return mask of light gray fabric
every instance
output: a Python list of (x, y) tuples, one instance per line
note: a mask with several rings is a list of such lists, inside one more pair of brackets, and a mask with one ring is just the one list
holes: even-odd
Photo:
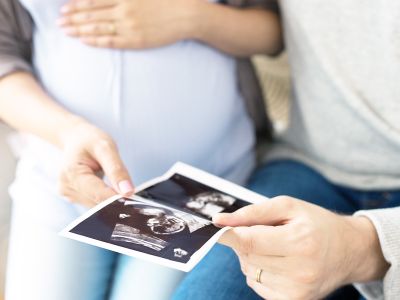
[[(325, 1), (322, 5), (313, 0), (280, 0), (281, 14), (283, 18), (285, 34), (285, 44), (288, 51), (291, 68), (293, 90), (291, 112), (289, 128), (265, 159), (293, 158), (302, 161), (316, 169), (332, 182), (341, 185), (364, 190), (400, 189), (400, 85), (396, 79), (400, 77), (400, 41), (399, 37), (400, 19), (400, 2), (395, 0), (374, 1), (370, 0), (349, 0)], [(364, 211), (357, 214), (368, 216), (373, 222), (377, 230), (385, 257), (392, 265), (383, 281), (356, 286), (370, 299), (380, 299), (397, 300), (400, 296), (400, 207), (391, 209)]]
[(400, 295), (400, 207), (392, 209), (387, 209), (364, 211), (359, 211), (354, 215), (368, 217), (376, 227), (385, 259), (391, 264), (391, 266), (383, 281), (379, 281), (365, 284), (355, 284), (358, 290), (368, 299), (399, 299)]
[(394, 0), (374, 1), (370, 0), (332, 1), (317, 6), (314, 0), (297, 1), (293, 0), (280, 0), (285, 32), (285, 42), (289, 56), (292, 77), (293, 93), (289, 128), (280, 140), (281, 144), (270, 154), (270, 158), (285, 157), (295, 157), (313, 166), (334, 183), (364, 190), (379, 189), (400, 189), (400, 85), (396, 79), (400, 77), (400, 41), (399, 37), (400, 19), (400, 2)]

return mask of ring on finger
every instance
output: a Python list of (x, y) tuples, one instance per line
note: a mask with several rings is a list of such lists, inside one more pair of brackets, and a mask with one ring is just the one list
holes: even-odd
[(256, 282), (259, 283), (263, 283), (261, 282), (261, 278), (263, 271), (263, 269), (259, 268), (256, 270)]
[(111, 35), (116, 35), (117, 33), (117, 31), (116, 26), (114, 22), (110, 22), (109, 25), (108, 30)]

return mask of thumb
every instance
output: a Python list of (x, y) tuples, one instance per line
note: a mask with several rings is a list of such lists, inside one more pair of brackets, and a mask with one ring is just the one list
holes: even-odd
[(134, 193), (134, 188), (131, 179), (127, 170), (121, 159), (116, 146), (113, 142), (109, 141), (102, 141), (99, 146), (95, 147), (92, 154), (96, 160), (97, 160), (105, 174), (109, 179), (114, 190), (119, 193), (126, 196)]
[(279, 196), (260, 203), (246, 206), (232, 213), (221, 213), (214, 216), (213, 222), (221, 226), (230, 226), (234, 227), (241, 226), (268, 225), (280, 225), (285, 223), (289, 219), (294, 206), (296, 203), (296, 199), (285, 196)]

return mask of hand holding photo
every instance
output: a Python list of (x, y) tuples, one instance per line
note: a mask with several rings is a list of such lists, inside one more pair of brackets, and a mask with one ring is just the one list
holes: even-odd
[(190, 271), (206, 254), (228, 228), (220, 228), (213, 225), (211, 220), (214, 215), (221, 212), (232, 212), (248, 204), (264, 200), (265, 198), (244, 188), (195, 168), (178, 162), (164, 175), (148, 182), (139, 187), (137, 193), (130, 197), (115, 196), (107, 200), (90, 210), (67, 227), (60, 234), (69, 238), (131, 256), (147, 260), (184, 271)]

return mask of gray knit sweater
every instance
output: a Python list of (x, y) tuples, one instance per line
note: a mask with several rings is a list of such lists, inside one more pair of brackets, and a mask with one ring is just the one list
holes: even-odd
[[(305, 0), (280, 0), (284, 24), (286, 44), (288, 50), (291, 68), (293, 89), (292, 108), (289, 128), (277, 146), (268, 154), (268, 159), (285, 158), (296, 158), (314, 167), (333, 183), (363, 190), (400, 190), (400, 1), (396, 0), (331, 0), (327, 1)], [(400, 208), (357, 212), (357, 215), (363, 215), (371, 219), (377, 230), (385, 258), (392, 266), (383, 281), (355, 286), (369, 299), (400, 299)]]

